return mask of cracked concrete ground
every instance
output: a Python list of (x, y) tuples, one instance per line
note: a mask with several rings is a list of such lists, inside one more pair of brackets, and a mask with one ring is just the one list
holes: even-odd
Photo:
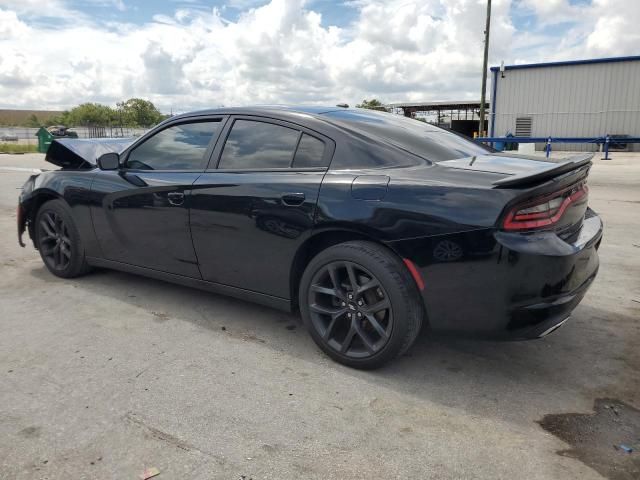
[[(15, 231), (15, 207), (18, 189), (30, 173), (11, 169), (45, 167), (41, 155), (0, 156), (0, 479), (134, 479), (147, 467), (158, 467), (161, 479), (257, 479), (467, 478), (514, 479), (602, 478), (598, 472), (576, 458), (557, 454), (571, 447), (538, 424), (546, 414), (591, 413), (596, 399), (609, 398), (640, 408), (640, 154), (616, 154), (611, 162), (596, 160), (590, 179), (590, 203), (606, 222), (599, 277), (569, 322), (549, 337), (533, 342), (501, 343), (435, 338), (423, 333), (410, 354), (375, 372), (354, 371), (331, 362), (315, 346), (295, 316), (220, 296), (105, 269), (75, 280), (62, 280), (49, 275), (33, 247), (19, 248)], [(628, 455), (607, 444), (602, 457)]]

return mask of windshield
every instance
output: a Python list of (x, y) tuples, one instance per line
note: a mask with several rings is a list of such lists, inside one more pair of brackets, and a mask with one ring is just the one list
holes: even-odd
[(370, 110), (346, 110), (342, 111), (332, 111), (325, 114), (337, 124), (353, 130), (357, 130), (372, 137), (380, 139), (433, 162), (438, 162), (487, 154), (491, 150), (462, 136), (424, 122), (398, 115)]

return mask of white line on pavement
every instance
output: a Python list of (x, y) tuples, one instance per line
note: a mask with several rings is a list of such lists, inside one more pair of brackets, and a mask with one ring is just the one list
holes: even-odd
[(6, 167), (0, 166), (0, 171), (6, 171), (25, 172), (38, 173), (42, 173), (41, 169), (34, 168), (20, 167)]

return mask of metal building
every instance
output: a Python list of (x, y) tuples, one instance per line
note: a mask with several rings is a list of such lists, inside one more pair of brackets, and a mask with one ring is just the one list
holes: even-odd
[[(527, 137), (601, 137), (607, 135), (640, 137), (640, 56), (573, 61), (492, 67), (491, 106), (489, 129), (489, 137), (502, 137), (508, 134)], [(553, 150), (597, 151), (597, 144), (553, 144)], [(537, 145), (537, 149), (543, 149), (543, 144)], [(632, 151), (633, 145), (629, 144), (628, 148)]]

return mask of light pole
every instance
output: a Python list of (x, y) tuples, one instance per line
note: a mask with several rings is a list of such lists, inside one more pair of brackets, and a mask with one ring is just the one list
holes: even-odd
[(489, 43), (490, 33), (491, 7), (491, 0), (487, 0), (486, 24), (484, 34), (485, 34), (484, 43), (484, 52), (482, 76), (481, 98), (479, 116), (479, 135), (484, 136), (485, 113), (486, 93), (486, 85), (488, 62)]

